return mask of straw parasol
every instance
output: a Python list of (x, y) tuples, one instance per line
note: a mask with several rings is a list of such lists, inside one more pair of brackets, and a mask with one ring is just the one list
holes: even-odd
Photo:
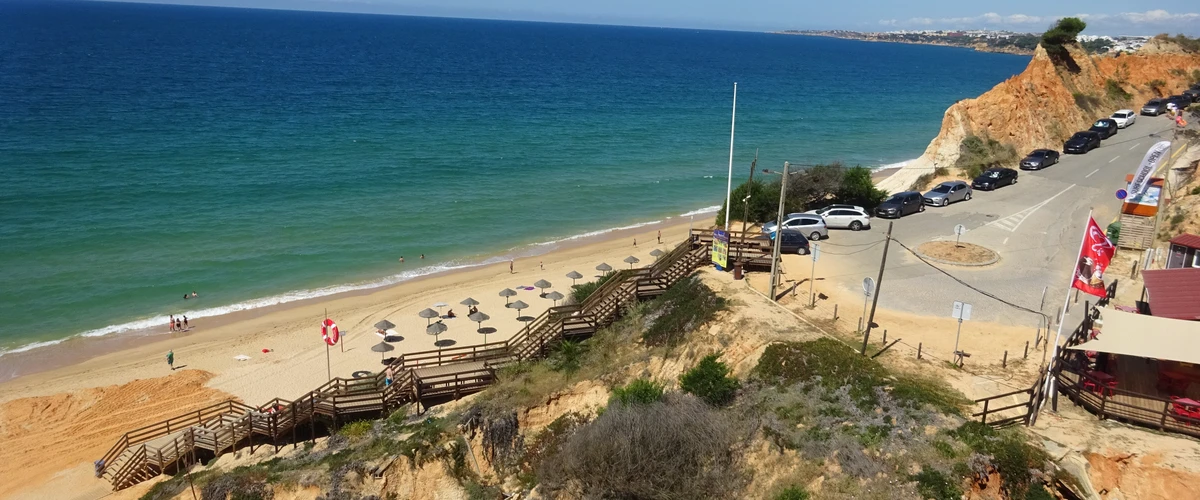
[(622, 260), (630, 265), (630, 269), (631, 269), (635, 266), (633, 265), (641, 261), (639, 259), (633, 256), (628, 257)]
[(448, 328), (445, 324), (439, 321), (439, 322), (428, 325), (426, 332), (427, 334), (435, 336), (435, 345), (438, 345), (440, 341), (438, 338), (439, 334), (446, 332)]
[(384, 353), (389, 352), (395, 349), (395, 347), (385, 342), (381, 342), (371, 347), (372, 351), (381, 353), (381, 360), (383, 360)]
[(652, 255), (656, 260), (660, 257), (666, 253), (660, 249), (655, 249), (650, 252), (651, 257)]
[(541, 279), (534, 283), (534, 286), (542, 290), (540, 296), (544, 297), (546, 294), (545, 289), (553, 287), (551, 283), (543, 279)]
[(384, 331), (395, 328), (396, 325), (385, 319), (379, 322), (374, 325), (375, 328), (380, 331)]
[(529, 307), (529, 305), (520, 300), (516, 301), (506, 305), (506, 307), (518, 310), (518, 320), (520, 317), (520, 311), (524, 309)]
[(509, 298), (517, 295), (517, 292), (511, 289), (507, 288), (499, 292), (499, 296), (506, 297), (506, 307), (509, 302)]
[(459, 303), (461, 304), (469, 307), (476, 306), (480, 304), (479, 302), (472, 298), (468, 297)]
[(561, 300), (565, 297), (561, 292), (553, 291), (548, 293), (543, 297), (550, 299), (554, 301), (554, 305), (557, 306), (557, 301)]
[(427, 327), (432, 319), (440, 317), (440, 313), (431, 309), (427, 308), (417, 313), (421, 317), (427, 319)]
[(601, 263), (600, 265), (596, 266), (596, 270), (607, 273), (613, 270), (613, 268), (609, 265), (605, 263)]
[(489, 320), (490, 316), (480, 311), (471, 314), (467, 317), (472, 321), (479, 323), (479, 330), (482, 330), (482, 322)]
[(572, 286), (576, 286), (576, 279), (582, 279), (584, 276), (576, 271), (571, 271), (565, 276), (572, 279)]

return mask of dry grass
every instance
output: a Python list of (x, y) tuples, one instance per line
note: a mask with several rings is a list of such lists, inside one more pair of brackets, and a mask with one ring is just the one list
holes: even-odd
[(948, 262), (964, 264), (982, 264), (994, 260), (997, 256), (996, 252), (981, 246), (969, 243), (944, 241), (932, 241), (921, 244), (917, 250), (924, 255)]

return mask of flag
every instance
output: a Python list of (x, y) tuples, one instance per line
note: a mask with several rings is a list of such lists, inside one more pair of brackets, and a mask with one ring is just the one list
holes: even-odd
[(1115, 252), (1115, 247), (1098, 225), (1093, 218), (1089, 218), (1081, 250), (1072, 282), (1072, 287), (1092, 295), (1103, 297), (1106, 293), (1103, 276)]

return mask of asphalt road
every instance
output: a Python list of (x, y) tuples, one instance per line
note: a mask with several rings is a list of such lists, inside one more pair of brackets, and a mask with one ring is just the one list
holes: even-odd
[[(1093, 217), (1103, 228), (1116, 218), (1121, 205), (1114, 192), (1126, 186), (1125, 176), (1135, 170), (1149, 148), (1159, 140), (1170, 140), (1172, 124), (1166, 117), (1140, 117), (1135, 124), (1103, 142), (1101, 147), (1084, 155), (1063, 155), (1060, 163), (1039, 171), (1021, 171), (1017, 184), (989, 192), (975, 191), (972, 199), (945, 207), (928, 207), (924, 212), (894, 220), (893, 238), (913, 249), (928, 240), (954, 240), (954, 226), (962, 223), (968, 230), (961, 241), (978, 244), (999, 252), (1000, 262), (983, 268), (938, 265), (956, 277), (1012, 303), (1054, 315), (1061, 306), (1089, 209), (1094, 209)], [(933, 269), (893, 242), (890, 249), (878, 304), (883, 308), (925, 315), (949, 316), (954, 300), (973, 304), (972, 320), (1031, 326), (1039, 325), (1040, 317), (1004, 304), (976, 292)], [(877, 276), (888, 219), (873, 218), (873, 227), (868, 232), (832, 231), (829, 238), (822, 242), (822, 260), (841, 273), (832, 276), (819, 272), (827, 281), (848, 292), (860, 294), (862, 278)], [(808, 257), (792, 257), (784, 262), (791, 278), (808, 278)], [(1048, 290), (1041, 306), (1043, 288)], [(1090, 296), (1080, 295), (1080, 304)]]

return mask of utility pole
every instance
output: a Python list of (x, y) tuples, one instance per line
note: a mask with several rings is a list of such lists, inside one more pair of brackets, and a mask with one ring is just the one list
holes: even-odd
[[(742, 259), (742, 247), (745, 243), (746, 232), (747, 228), (748, 210), (748, 202), (752, 194), (752, 183), (758, 155), (758, 150), (756, 149), (755, 157), (750, 168), (750, 174), (747, 182), (748, 190), (748, 194), (743, 200), (744, 208), (742, 234), (741, 235), (741, 242), (738, 247), (737, 256), (735, 262), (740, 263)], [(727, 207), (727, 212), (730, 208), (732, 207)]]
[(869, 316), (866, 322), (862, 351), (864, 356), (868, 342), (880, 292), (886, 263), (886, 259), (891, 239), (894, 221), (889, 221), (888, 231), (887, 232), (879, 271)]
[(781, 178), (781, 186), (779, 206), (773, 246), (770, 288), (770, 299), (777, 302), (778, 270), (778, 266), (779, 262), (784, 218), (786, 194), (790, 163), (785, 162)]

